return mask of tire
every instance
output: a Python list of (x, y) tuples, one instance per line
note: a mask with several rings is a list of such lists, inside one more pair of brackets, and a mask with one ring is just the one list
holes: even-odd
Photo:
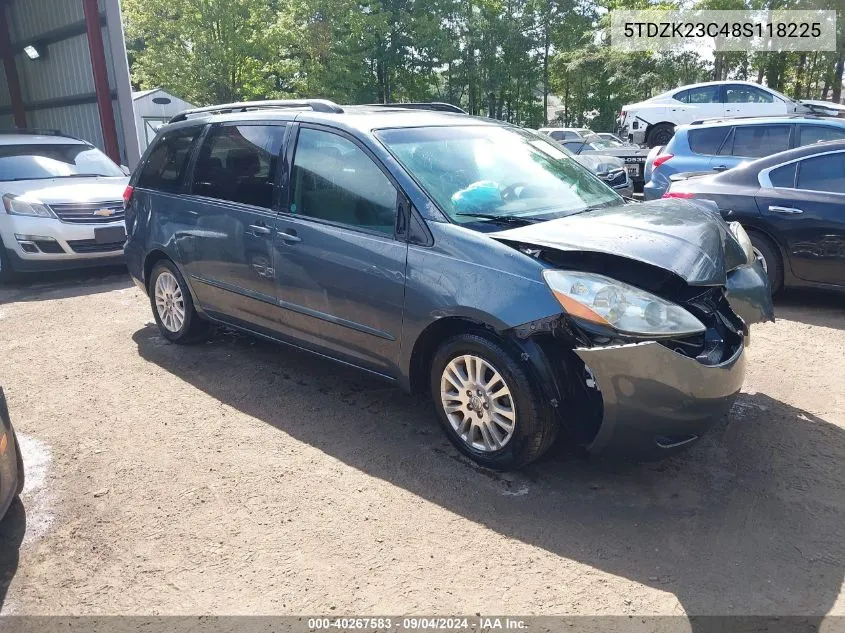
[(6, 249), (1, 238), (0, 240), (0, 284), (9, 283), (15, 281), (17, 278), (17, 273), (13, 268), (6, 253)]
[[(170, 260), (163, 259), (155, 264), (149, 281), (148, 292), (153, 313), (161, 335), (169, 341), (178, 344), (187, 344), (199, 341), (207, 336), (210, 328), (208, 323), (202, 320), (196, 312), (188, 286), (178, 269)], [(162, 300), (161, 305), (157, 305), (157, 297)], [(160, 290), (158, 285), (161, 280)]]
[[(439, 420), (450, 440), (458, 450), (482, 466), (497, 470), (510, 470), (519, 468), (541, 457), (553, 443), (560, 431), (560, 422), (525, 363), (491, 338), (473, 333), (467, 333), (452, 337), (443, 343), (432, 359), (430, 378), (431, 393)], [(483, 367), (483, 380), (474, 382), (468, 378), (478, 366)], [(452, 380), (446, 378), (445, 372), (451, 363)], [(494, 398), (504, 387), (510, 394)], [(471, 389), (458, 388), (461, 376), (467, 377), (467, 381), (460, 386)], [(488, 382), (488, 389), (476, 389), (480, 383)], [(466, 357), (475, 359), (470, 366)], [(505, 426), (512, 419), (509, 432)], [(486, 448), (479, 445), (489, 442)]]
[(17, 459), (17, 482), (16, 495), (20, 495), (23, 490), (25, 482), (25, 470), (22, 456), (16, 435), (13, 430), (13, 438)]
[(770, 288), (772, 295), (774, 295), (783, 288), (784, 274), (783, 261), (778, 248), (770, 239), (754, 231), (747, 231), (751, 242), (756, 254), (761, 260), (769, 278)]
[(656, 125), (648, 132), (647, 145), (651, 148), (661, 145), (667, 145), (674, 135), (674, 126), (671, 124), (665, 123), (661, 123)]

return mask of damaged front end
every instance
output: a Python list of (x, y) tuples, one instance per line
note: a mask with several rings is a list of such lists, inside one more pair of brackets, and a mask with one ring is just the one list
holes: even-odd
[[(549, 285), (564, 310), (561, 315), (515, 328), (514, 335), (539, 347), (556, 373), (563, 422), (574, 437), (591, 452), (641, 459), (658, 459), (694, 442), (717, 420), (728, 412), (743, 383), (745, 369), (745, 349), (751, 324), (774, 319), (767, 279), (741, 227), (725, 225), (719, 217), (717, 237), (705, 230), (701, 242), (720, 242), (718, 250), (712, 248), (703, 266), (681, 245), (664, 267), (656, 265), (654, 251), (647, 257), (633, 257), (625, 252), (551, 247), (548, 231), (542, 240), (511, 241), (517, 231), (506, 231), (508, 244), (548, 266), (545, 276), (562, 275), (562, 279)], [(614, 300), (622, 307), (620, 316), (610, 307)], [(672, 252), (665, 243), (660, 246), (667, 255)], [(595, 288), (605, 280), (608, 286)]]

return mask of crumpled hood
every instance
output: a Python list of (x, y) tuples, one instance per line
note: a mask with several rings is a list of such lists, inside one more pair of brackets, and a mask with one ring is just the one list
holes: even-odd
[(565, 251), (590, 251), (628, 258), (671, 271), (691, 285), (725, 285), (728, 271), (745, 264), (745, 255), (717, 210), (703, 202), (681, 199), (667, 199), (600, 209), (526, 226), (489, 234), (488, 236), (501, 241), (555, 249)]
[(89, 178), (60, 178), (35, 180), (0, 182), (0, 189), (4, 193), (9, 193), (46, 204), (68, 203), (105, 202), (122, 201), (122, 195), (129, 181), (129, 177), (93, 177)]

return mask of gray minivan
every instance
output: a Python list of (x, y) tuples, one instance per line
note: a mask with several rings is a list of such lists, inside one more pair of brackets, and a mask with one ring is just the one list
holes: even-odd
[(233, 104), (187, 111), (162, 128), (133, 175), (126, 193), (127, 259), (131, 275), (148, 296), (162, 337), (178, 344), (203, 338), (211, 324), (223, 324), (360, 368), (409, 390), (430, 393), (444, 430), (458, 449), (485, 467), (516, 468), (540, 457), (563, 429), (569, 442), (593, 451), (648, 459), (668, 455), (690, 444), (729, 409), (744, 380), (745, 341), (752, 323), (773, 317), (767, 279), (741, 226), (727, 223), (706, 204), (677, 199), (631, 205), (542, 135), (492, 120), (451, 113), (378, 106), (339, 106), (321, 99)]

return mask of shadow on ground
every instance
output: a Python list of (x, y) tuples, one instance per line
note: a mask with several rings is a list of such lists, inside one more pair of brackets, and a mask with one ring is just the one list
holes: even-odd
[(784, 290), (776, 296), (774, 302), (775, 306), (776, 318), (793, 321), (815, 326), (839, 329), (845, 328), (845, 293), (824, 292), (820, 291), (795, 289), (793, 290)]
[[(829, 611), (841, 590), (845, 565), (845, 507), (841, 473), (845, 449), (844, 429), (763, 394), (741, 395), (729, 419), (717, 427), (700, 444), (681, 456), (657, 464), (609, 466), (580, 458), (557, 446), (549, 457), (519, 473), (502, 475), (476, 468), (458, 454), (444, 438), (428, 403), (344, 367), (299, 352), (239, 335), (219, 333), (210, 342), (188, 348), (166, 344), (151, 325), (134, 334), (140, 355), (222, 402), (271, 425), (369, 475), (378, 477), (510, 538), (545, 549), (554, 554), (674, 594), (687, 614), (822, 615)], [(819, 619), (813, 616), (805, 630), (817, 630)], [(704, 627), (690, 623), (696, 632)]]
[(62, 299), (105, 292), (129, 287), (133, 284), (125, 266), (110, 266), (98, 268), (22, 274), (12, 283), (0, 285), (0, 305), (5, 303)]
[(2, 612), (8, 588), (17, 570), (19, 561), (19, 551), (26, 529), (26, 512), (20, 498), (15, 498), (0, 522), (0, 612)]

